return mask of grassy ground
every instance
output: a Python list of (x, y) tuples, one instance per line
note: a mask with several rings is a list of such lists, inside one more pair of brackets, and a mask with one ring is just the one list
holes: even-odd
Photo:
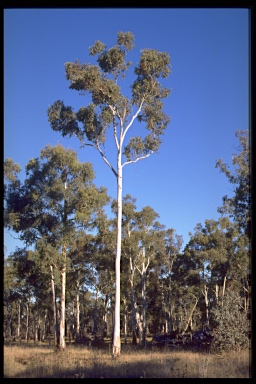
[(207, 353), (203, 353), (187, 351), (155, 350), (136, 348), (129, 344), (123, 345), (121, 356), (116, 359), (112, 359), (110, 345), (103, 349), (85, 346), (76, 346), (73, 344), (68, 344), (65, 352), (56, 351), (54, 347), (41, 343), (37, 345), (24, 343), (20, 344), (11, 343), (10, 345), (4, 345), (4, 377), (7, 378), (250, 378), (250, 355), (248, 351), (225, 354), (220, 356)]

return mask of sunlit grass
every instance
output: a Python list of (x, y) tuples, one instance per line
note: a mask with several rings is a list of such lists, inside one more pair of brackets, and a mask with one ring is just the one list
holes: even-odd
[(138, 350), (128, 345), (124, 347), (120, 357), (116, 359), (112, 359), (110, 347), (103, 350), (81, 346), (68, 345), (65, 352), (57, 352), (53, 347), (41, 345), (33, 346), (24, 344), (20, 346), (14, 345), (4, 345), (4, 377), (9, 378), (128, 378), (206, 378), (250, 378), (249, 374), (250, 358), (249, 353), (245, 351), (220, 355), (220, 356), (207, 353), (203, 353), (184, 351), (180, 351)]

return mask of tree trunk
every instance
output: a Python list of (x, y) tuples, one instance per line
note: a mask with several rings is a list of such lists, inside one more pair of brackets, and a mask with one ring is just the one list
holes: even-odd
[(145, 263), (145, 249), (143, 246), (142, 253), (143, 258), (142, 267), (140, 271), (138, 267), (136, 267), (140, 273), (141, 274), (142, 298), (142, 339), (141, 341), (144, 346), (146, 343), (146, 274), (149, 264), (149, 259), (148, 257), (147, 264), (146, 266)]
[(140, 315), (138, 311), (136, 314), (136, 323), (139, 340), (139, 343), (141, 343), (142, 339), (142, 325)]
[(108, 334), (108, 311), (107, 309), (109, 297), (107, 293), (104, 302), (103, 313), (103, 317), (102, 334), (102, 338), (104, 339)]
[[(65, 339), (65, 319), (66, 321), (65, 306), (66, 302), (65, 302), (66, 280), (66, 271), (67, 263), (66, 259), (67, 255), (66, 253), (67, 251), (66, 249), (65, 238), (63, 238), (62, 249), (62, 264), (63, 262), (61, 273), (61, 296), (60, 313), (59, 340), (59, 348), (63, 350), (64, 350), (66, 346)], [(68, 215), (67, 210), (67, 202), (66, 197), (64, 192), (64, 208), (63, 227), (66, 232), (67, 228), (67, 219)], [(64, 189), (66, 192), (67, 186), (67, 180), (65, 180), (64, 183)]]
[(44, 342), (45, 338), (46, 330), (47, 314), (48, 310), (47, 312), (47, 309), (46, 309), (43, 322), (42, 326), (42, 330), (41, 341)]
[(80, 309), (79, 292), (79, 281), (77, 281), (77, 285), (76, 300), (76, 340), (78, 340), (80, 336)]
[(20, 300), (18, 300), (17, 307), (17, 316), (18, 314), (17, 323), (17, 339), (19, 340), (21, 336), (21, 305)]
[(248, 281), (245, 277), (243, 280), (244, 299), (244, 312), (247, 313), (248, 313), (249, 303), (249, 288), (250, 290), (249, 286)]
[(26, 307), (26, 329), (25, 340), (28, 341), (29, 337), (29, 305), (27, 302)]
[[(118, 156), (117, 167), (118, 171), (117, 182), (117, 203), (118, 207), (117, 216), (117, 227), (116, 250), (115, 273), (115, 312), (114, 325), (113, 348), (113, 356), (115, 357), (119, 356), (121, 351), (120, 328), (120, 272), (121, 250), (121, 242), (122, 220), (122, 175), (121, 154), (122, 156), (121, 148), (122, 146), (120, 145), (118, 152)], [(121, 144), (121, 138), (119, 143)]]
[(53, 311), (54, 317), (54, 338), (55, 346), (58, 345), (59, 345), (58, 326), (57, 309), (56, 297), (55, 293), (55, 289), (54, 278), (53, 269), (52, 265), (50, 265), (51, 275), (52, 294), (52, 296)]
[(204, 288), (203, 293), (205, 300), (206, 311), (205, 314), (205, 326), (208, 327), (209, 327), (209, 306), (208, 293), (208, 289), (205, 284)]
[(191, 311), (190, 315), (187, 321), (184, 329), (182, 333), (180, 334), (184, 335), (184, 334), (187, 330), (191, 322), (192, 316), (193, 316), (193, 312), (195, 311), (198, 301), (198, 298), (196, 298), (196, 301), (194, 306)]
[(38, 342), (38, 316), (37, 312), (34, 316), (34, 344), (37, 344)]
[(64, 265), (61, 274), (62, 287), (61, 294), (60, 322), (59, 331), (59, 345), (60, 349), (65, 349), (66, 346), (65, 341), (65, 298), (66, 278), (66, 262), (65, 264), (66, 258), (66, 251), (65, 247), (63, 247), (63, 251)]
[(98, 291), (96, 287), (95, 305), (94, 306), (93, 324), (93, 335), (95, 336), (97, 332), (97, 322), (98, 312), (97, 314), (98, 310)]
[(10, 303), (8, 303), (8, 343), (10, 344), (12, 333), (12, 304)]
[(226, 280), (227, 276), (225, 274), (223, 282), (222, 297), (222, 304), (221, 304), (223, 308), (224, 300), (225, 288), (226, 284)]
[(216, 304), (218, 304), (219, 300), (219, 286), (216, 282), (215, 291)]
[(173, 314), (174, 305), (171, 305), (170, 303), (169, 316), (169, 332), (173, 331), (173, 316), (172, 312)]
[(126, 298), (124, 297), (123, 315), (124, 321), (124, 339), (126, 345), (127, 342), (127, 309)]
[(134, 282), (133, 284), (134, 278), (134, 272), (135, 272), (131, 257), (130, 258), (130, 271), (131, 277), (130, 275), (131, 293), (131, 298), (132, 316), (132, 344), (136, 345), (137, 344), (136, 329), (136, 306), (134, 288)]
[(144, 271), (141, 280), (142, 278), (142, 344), (145, 345), (146, 343), (146, 271)]
[(59, 348), (64, 350), (66, 346), (65, 341), (65, 299), (66, 279), (66, 250), (65, 246), (63, 246), (62, 253), (63, 261), (63, 265), (61, 273), (61, 294), (60, 311), (60, 315), (59, 334)]
[(168, 326), (166, 326), (166, 330), (168, 329), (169, 332), (173, 331), (172, 311), (171, 306), (171, 275), (173, 263), (173, 259), (171, 262), (171, 265), (169, 266), (168, 275), (168, 283), (167, 300), (167, 311), (164, 312), (166, 313), (168, 320)]

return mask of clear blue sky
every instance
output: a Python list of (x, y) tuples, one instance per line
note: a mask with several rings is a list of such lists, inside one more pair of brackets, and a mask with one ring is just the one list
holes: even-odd
[[(232, 195), (232, 187), (215, 166), (216, 160), (222, 158), (230, 164), (238, 143), (234, 131), (249, 129), (249, 76), (248, 72), (249, 50), (249, 12), (247, 8), (185, 9), (160, 8), (146, 9), (50, 9), (4, 9), (4, 158), (10, 157), (22, 167), (23, 171), (30, 158), (38, 157), (42, 148), (49, 144), (53, 146), (60, 142), (66, 147), (77, 150), (79, 160), (92, 162), (96, 175), (95, 184), (107, 186), (110, 197), (116, 198), (116, 181), (114, 175), (102, 160), (99, 153), (88, 147), (80, 150), (79, 142), (74, 139), (65, 139), (58, 133), (52, 131), (48, 122), (47, 109), (57, 98), (76, 109), (87, 104), (89, 99), (68, 88), (69, 84), (65, 78), (64, 63), (79, 60), (84, 63), (95, 61), (89, 54), (88, 47), (94, 44), (95, 40), (100, 40), (110, 47), (115, 44), (117, 31), (131, 31), (135, 36), (135, 47), (127, 58), (137, 64), (141, 48), (150, 48), (168, 52), (171, 58), (172, 72), (165, 84), (173, 90), (165, 103), (165, 113), (171, 116), (171, 122), (166, 131), (159, 153), (137, 163), (124, 167), (124, 195), (128, 193), (137, 199), (137, 210), (149, 204), (160, 216), (159, 221), (168, 228), (174, 228), (178, 234), (183, 236), (185, 245), (198, 222), (204, 223), (205, 219), (218, 219), (217, 207), (221, 205), (223, 195)], [(5, 231), (5, 243), (8, 255), (19, 244)], [(113, 159), (114, 144), (110, 134), (108, 140), (107, 154)], [(131, 134), (138, 129), (134, 123)], [(128, 96), (128, 87), (124, 84), (124, 90)]]

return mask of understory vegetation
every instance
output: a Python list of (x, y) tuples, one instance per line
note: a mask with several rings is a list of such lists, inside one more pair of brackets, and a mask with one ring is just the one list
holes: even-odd
[(185, 351), (155, 350), (135, 347), (130, 344), (122, 344), (122, 352), (119, 358), (113, 359), (111, 355), (112, 348), (110, 344), (105, 350), (83, 346), (77, 346), (67, 343), (67, 347), (65, 352), (57, 352), (52, 346), (41, 344), (37, 346), (25, 343), (20, 345), (13, 344), (4, 346), (4, 377), (7, 378), (250, 378), (250, 358), (248, 350), (243, 350), (238, 353), (220, 354), (215, 354)]

